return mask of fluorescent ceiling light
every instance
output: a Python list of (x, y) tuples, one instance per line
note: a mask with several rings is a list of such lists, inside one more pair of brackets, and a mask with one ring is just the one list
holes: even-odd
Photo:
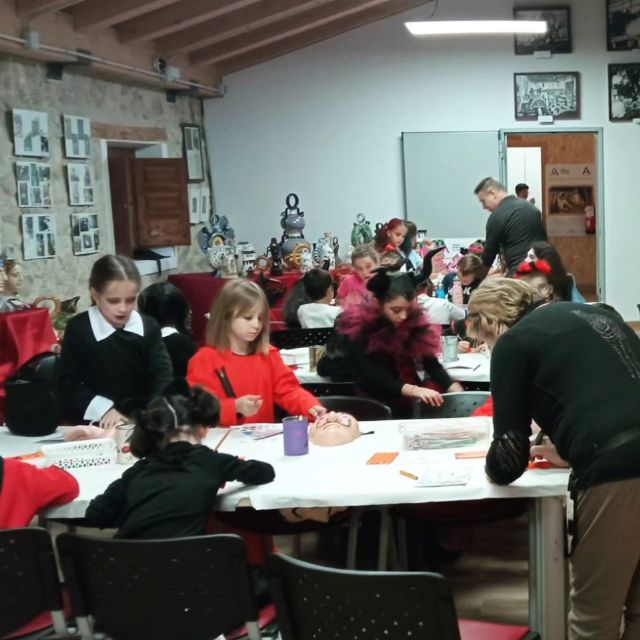
[(546, 21), (504, 20), (463, 20), (461, 21), (436, 21), (406, 22), (405, 25), (412, 35), (420, 36), (427, 35), (454, 35), (477, 34), (504, 34), (527, 33), (544, 33), (548, 30)]

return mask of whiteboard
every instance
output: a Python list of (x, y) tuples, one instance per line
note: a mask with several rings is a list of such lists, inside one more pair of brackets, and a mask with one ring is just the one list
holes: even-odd
[(405, 214), (407, 219), (415, 222), (419, 229), (427, 229), (428, 238), (453, 237), (467, 237), (484, 238), (488, 212), (484, 211), (473, 192), (478, 183), (488, 175), (501, 179), (500, 143), (498, 131), (476, 132), (402, 132), (402, 145), (404, 169)]

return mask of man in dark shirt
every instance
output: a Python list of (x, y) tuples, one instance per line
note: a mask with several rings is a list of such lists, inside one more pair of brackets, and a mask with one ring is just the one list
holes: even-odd
[(491, 268), (498, 252), (502, 254), (507, 272), (513, 272), (524, 259), (533, 242), (547, 240), (547, 234), (543, 225), (540, 211), (528, 201), (508, 194), (504, 186), (494, 178), (488, 177), (479, 183), (474, 192), (485, 209), (491, 212), (486, 225), (485, 248), (482, 257), (483, 262), (487, 268)]

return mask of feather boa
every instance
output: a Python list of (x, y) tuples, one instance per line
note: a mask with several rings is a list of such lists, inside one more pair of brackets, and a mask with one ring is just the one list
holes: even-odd
[(337, 328), (339, 333), (344, 334), (352, 341), (365, 341), (367, 345), (366, 350), (370, 353), (384, 353), (392, 355), (397, 360), (409, 358), (414, 361), (437, 355), (440, 350), (440, 327), (430, 323), (426, 312), (415, 303), (411, 306), (407, 319), (399, 325), (395, 325), (382, 316), (379, 303), (373, 299), (365, 302), (348, 306), (338, 317)]

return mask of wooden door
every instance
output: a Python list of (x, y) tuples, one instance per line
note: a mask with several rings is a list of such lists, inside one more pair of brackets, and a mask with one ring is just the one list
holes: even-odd
[(177, 159), (135, 159), (133, 163), (133, 172), (136, 202), (137, 235), (139, 247), (158, 247), (191, 244), (189, 217), (188, 188), (186, 163), (183, 158)]
[(138, 245), (135, 194), (133, 180), (133, 163), (135, 159), (135, 149), (108, 146), (108, 159), (109, 175), (116, 253), (127, 256), (131, 256)]

